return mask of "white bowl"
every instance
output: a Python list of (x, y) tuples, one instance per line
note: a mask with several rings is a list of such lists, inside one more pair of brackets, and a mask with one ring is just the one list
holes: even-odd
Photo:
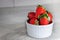
[(52, 34), (53, 22), (51, 24), (45, 25), (34, 25), (30, 24), (27, 22), (26, 21), (27, 33), (28, 35), (35, 38), (44, 38), (48, 37)]

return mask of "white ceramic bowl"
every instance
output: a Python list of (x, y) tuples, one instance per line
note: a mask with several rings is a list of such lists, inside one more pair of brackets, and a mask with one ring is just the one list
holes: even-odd
[(45, 25), (34, 25), (30, 24), (27, 22), (26, 21), (27, 33), (28, 35), (35, 38), (44, 38), (48, 37), (52, 34), (53, 22), (51, 24)]

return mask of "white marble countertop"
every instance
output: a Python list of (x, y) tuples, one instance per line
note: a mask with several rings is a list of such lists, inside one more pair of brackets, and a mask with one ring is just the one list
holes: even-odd
[(24, 23), (19, 23), (21, 24), (14, 24), (4, 25), (0, 25), (0, 40), (60, 40), (60, 25), (59, 27), (60, 23), (55, 23), (54, 26), (52, 34), (50, 37), (41, 39), (38, 39), (30, 37), (26, 34), (26, 30), (25, 25)]

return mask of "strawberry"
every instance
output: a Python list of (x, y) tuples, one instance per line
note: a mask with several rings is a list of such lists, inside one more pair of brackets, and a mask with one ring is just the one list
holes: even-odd
[(34, 17), (35, 17), (35, 12), (29, 12), (28, 15), (29, 20), (30, 19)]
[(48, 14), (48, 20), (51, 21), (52, 21), (53, 16), (52, 15), (49, 11)]
[(39, 14), (40, 16), (41, 14), (46, 12), (46, 11), (42, 6), (38, 5), (36, 9), (36, 16), (34, 17), (38, 18)]
[(45, 17), (41, 18), (40, 17), (40, 22), (38, 22), (42, 25), (47, 25), (49, 22), (47, 18)]
[(29, 23), (31, 24), (35, 24), (38, 25), (39, 24), (37, 19), (35, 18), (31, 18), (33, 19), (30, 19)]

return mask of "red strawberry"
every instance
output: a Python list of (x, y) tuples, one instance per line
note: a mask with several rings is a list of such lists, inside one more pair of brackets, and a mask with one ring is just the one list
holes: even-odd
[(40, 24), (43, 25), (47, 25), (49, 22), (47, 18), (45, 17), (41, 18), (40, 19)]
[(29, 12), (28, 15), (29, 20), (30, 19), (34, 17), (35, 17), (35, 12)]
[(31, 18), (33, 19), (30, 19), (29, 23), (31, 24), (35, 24), (38, 25), (39, 24), (37, 19), (35, 18)]
[(48, 20), (51, 21), (52, 21), (53, 16), (52, 15), (49, 11), (48, 14)]
[(41, 14), (46, 12), (46, 11), (42, 6), (38, 5), (38, 7), (36, 9), (36, 16), (34, 17), (38, 18), (39, 14), (40, 16)]

